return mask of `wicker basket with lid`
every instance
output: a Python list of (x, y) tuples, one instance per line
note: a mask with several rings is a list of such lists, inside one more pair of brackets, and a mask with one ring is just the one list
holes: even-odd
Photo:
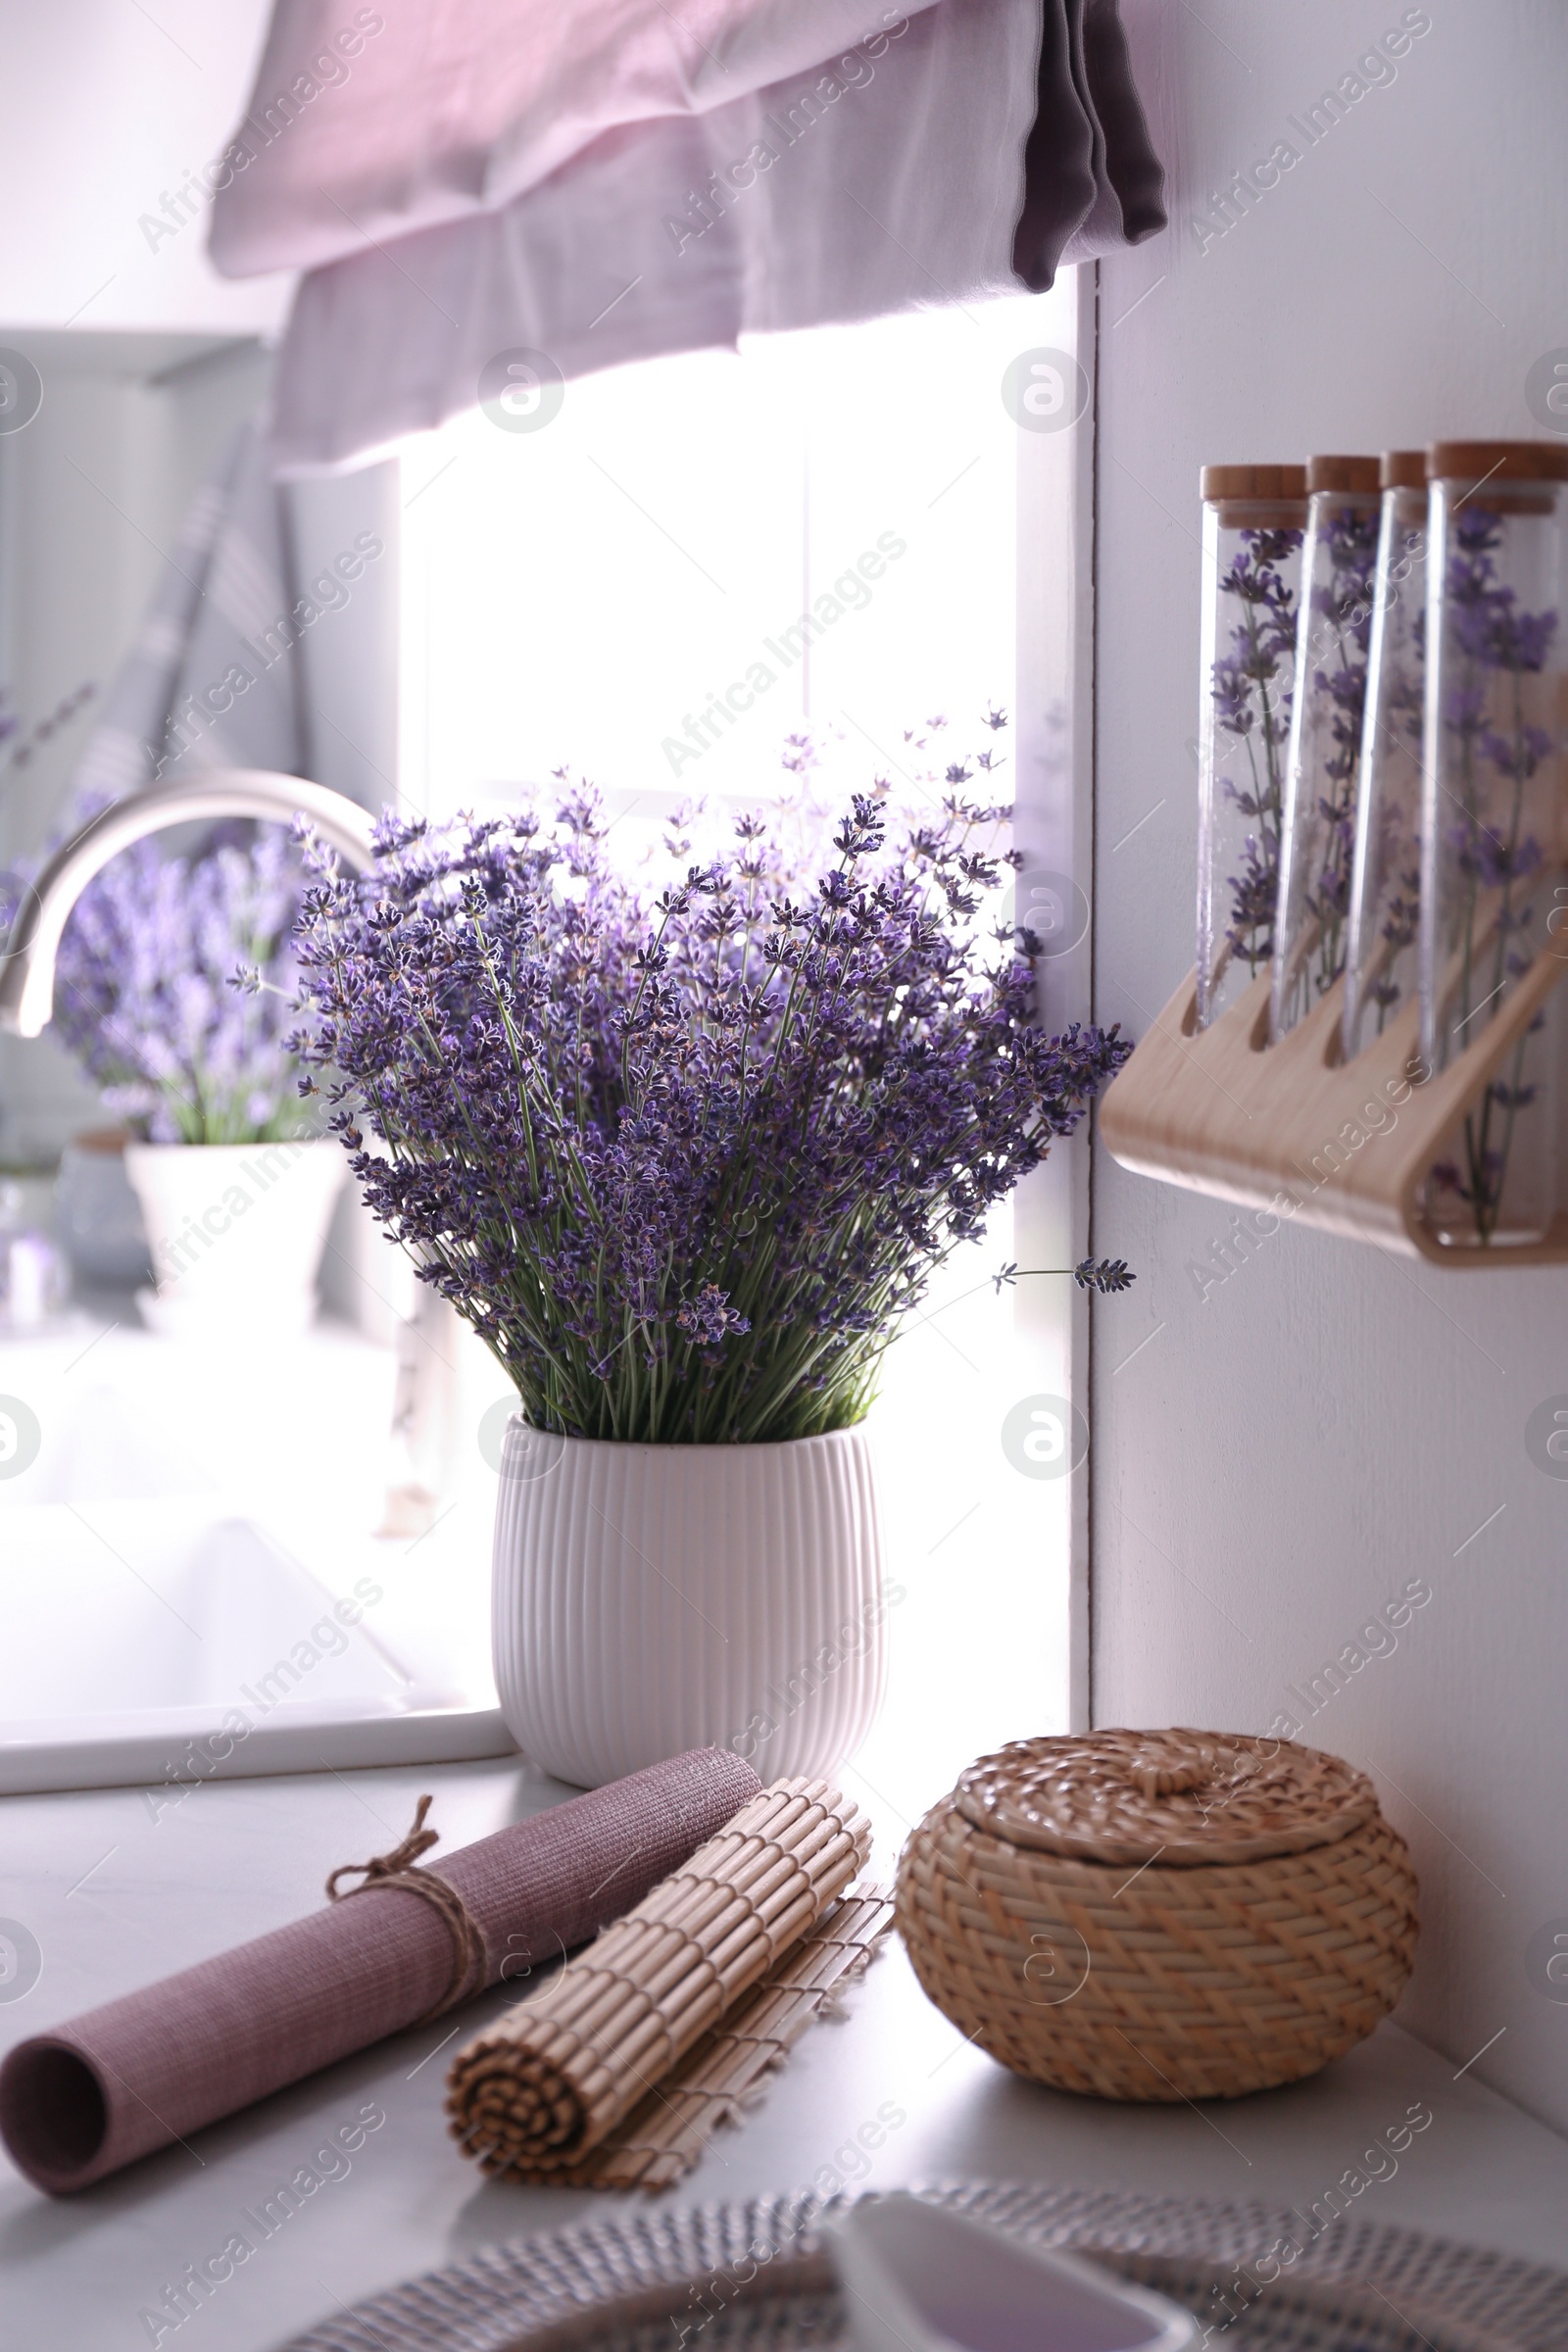
[(1372, 1782), (1342, 1759), (1288, 1741), (1171, 1728), (1023, 1740), (976, 1762), (909, 1837), (899, 1867), (897, 1921), (923, 1989), (957, 2027), (1011, 2070), (1055, 2086), (1109, 2098), (1164, 2101), (1239, 2095), (1307, 2076), (1362, 2039), (1393, 2007), (1411, 1970), (1417, 1930), (1415, 1878), (1405, 1843), (1382, 1815)]

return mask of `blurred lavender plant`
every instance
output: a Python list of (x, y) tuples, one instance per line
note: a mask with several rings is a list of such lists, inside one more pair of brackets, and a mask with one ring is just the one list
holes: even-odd
[(1290, 733), (1298, 606), (1281, 569), (1300, 549), (1304, 534), (1300, 529), (1247, 528), (1241, 532), (1241, 547), (1219, 585), (1221, 594), (1236, 599), (1242, 615), (1230, 633), (1231, 652), (1213, 662), (1211, 685), (1217, 727), (1246, 745), (1250, 784), (1224, 778), (1223, 795), (1249, 823), (1243, 844), (1241, 873), (1225, 877), (1233, 898), (1225, 937), (1231, 956), (1245, 959), (1253, 978), (1272, 956), (1278, 889), (1284, 775), (1283, 757)]
[(53, 1026), (115, 1110), (150, 1142), (199, 1145), (270, 1142), (301, 1132), (295, 1061), (282, 1041), (297, 983), (291, 936), (305, 878), (300, 853), (284, 827), (227, 826), (192, 858), (167, 856), (151, 838), (120, 853), (83, 891), (70, 916), (59, 951)]
[(974, 923), (1001, 875), (992, 843), (1009, 811), (963, 797), (989, 755), (948, 764), (942, 811), (889, 848), (881, 799), (857, 795), (824, 856), (795, 869), (759, 816), (736, 822), (735, 845), (655, 896), (618, 875), (608, 858), (596, 795), (566, 782), (555, 813), (462, 819), (444, 830), (384, 816), (373, 872), (351, 880), (316, 846), (300, 933), (302, 1027), (286, 1043), (324, 1073), (335, 1124), (371, 1209), (488, 1344), (535, 1426), (574, 1436), (673, 1443), (787, 1441), (850, 1425), (868, 1409), (882, 1354), (937, 1266), (1079, 1120), (1130, 1049), (1117, 1032), (1072, 1026), (1055, 1038), (1034, 1027), (1033, 935)]
[[(1458, 885), (1450, 929), (1458, 978), (1446, 1016), (1460, 1037), (1473, 1017), (1499, 1004), (1508, 985), (1528, 971), (1533, 961), (1531, 885), (1546, 864), (1541, 842), (1525, 825), (1527, 787), (1558, 748), (1550, 731), (1526, 719), (1521, 678), (1544, 669), (1560, 619), (1554, 609), (1533, 613), (1518, 609), (1516, 591), (1498, 578), (1497, 552), (1502, 544), (1502, 517), (1494, 511), (1469, 504), (1459, 509), (1445, 585), (1458, 660), (1458, 677), (1445, 698), (1441, 723), (1455, 744), (1458, 816), (1446, 834)], [(1538, 1089), (1524, 1080), (1528, 1038), (1544, 1026), (1539, 1011), (1515, 1050), (1510, 1072), (1490, 1085), (1462, 1124), (1462, 1159), (1438, 1162), (1430, 1172), (1434, 1191), (1464, 1202), (1475, 1241), (1486, 1246), (1497, 1232), (1517, 1114), (1535, 1102)]]

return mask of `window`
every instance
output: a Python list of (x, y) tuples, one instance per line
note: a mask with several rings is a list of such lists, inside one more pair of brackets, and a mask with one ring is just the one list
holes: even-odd
[[(599, 784), (630, 855), (683, 797), (756, 807), (776, 787), (783, 738), (808, 731), (828, 784), (885, 773), (907, 799), (912, 760), (904, 732), (946, 712), (955, 749), (978, 748), (981, 712), (996, 703), (1016, 720), (1004, 742), (1025, 858), (1066, 879), (1087, 869), (1074, 720), (1082, 705), (1078, 612), (1088, 430), (1021, 431), (1002, 401), (1003, 375), (1022, 353), (1075, 354), (1084, 294), (1068, 271), (1054, 293), (754, 341), (739, 354), (700, 352), (571, 382), (553, 417), (519, 396), (515, 420), (471, 413), (407, 449), (403, 459), (402, 787), (407, 803), (434, 816), (544, 783), (563, 761)], [(991, 1279), (1000, 1266), (1065, 1267), (1083, 1252), (1075, 1152), (1059, 1152), (986, 1238), (949, 1261), (922, 1314), (892, 1350), (877, 1417), (888, 1524), (893, 1676), (886, 1714), (856, 1768), (888, 1827), (915, 1818), (976, 1751), (1029, 1732), (1063, 1729), (1081, 1708), (1082, 1612), (1072, 1605), (1079, 1486), (1064, 1410), (1017, 1470), (1002, 1447), (1004, 1418), (1028, 1399), (1070, 1398), (1075, 1298), (1065, 1276), (1030, 1274), (999, 1296)], [(1047, 967), (1046, 1012), (1053, 1025), (1085, 1009), (1086, 945)]]

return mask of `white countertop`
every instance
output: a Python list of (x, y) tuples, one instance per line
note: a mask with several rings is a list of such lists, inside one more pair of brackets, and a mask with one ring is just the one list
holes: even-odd
[[(938, 2178), (1023, 2178), (1217, 2198), (1309, 2205), (1418, 2100), (1434, 2120), (1354, 2210), (1568, 2267), (1568, 2143), (1394, 2026), (1309, 2082), (1232, 2104), (1122, 2109), (1023, 2084), (973, 2048), (926, 2002), (896, 1944), (850, 1995), (846, 2019), (813, 2027), (756, 2113), (722, 2134), (672, 2199), (697, 2202), (807, 2185), (895, 2184)], [(7, 2352), (125, 2352), (154, 2340), (140, 2314), (184, 2268), (218, 2250), (240, 2222), (368, 2100), (385, 2114), (340, 2178), (328, 2181), (185, 2324), (157, 2340), (209, 2352), (262, 2352), (337, 2308), (505, 2236), (563, 2226), (637, 2200), (489, 2184), (448, 2140), (441, 2111), (447, 2043), (506, 2003), (499, 1991), (451, 2021), (383, 2043), (70, 2200), (38, 2195), (0, 2157), (0, 2339)], [(23, 1921), (43, 1950), (42, 1975), (23, 1998), (0, 2004), (0, 2046), (317, 1907), (325, 1869), (394, 1844), (426, 1787), (447, 1847), (463, 1844), (569, 1793), (520, 1761), (206, 1785), (160, 1818), (137, 1790), (14, 1797), (0, 1803), (0, 1916)], [(906, 2116), (869, 2158), (854, 2152), (855, 2133), (887, 2106)]]

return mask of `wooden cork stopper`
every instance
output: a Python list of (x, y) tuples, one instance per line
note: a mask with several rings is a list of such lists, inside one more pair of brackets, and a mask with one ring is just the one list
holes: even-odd
[(1568, 480), (1568, 442), (1501, 441), (1449, 441), (1431, 444), (1426, 452), (1426, 476), (1429, 482), (1440, 478), (1477, 481), (1533, 482)]
[(1309, 494), (1324, 492), (1376, 495), (1380, 486), (1380, 461), (1374, 456), (1327, 455), (1310, 457), (1305, 469)]
[(1306, 468), (1298, 465), (1207, 465), (1200, 469), (1200, 495), (1205, 502), (1216, 503), (1229, 500), (1302, 500), (1307, 494)]
[(1204, 502), (1215, 509), (1222, 528), (1304, 529), (1306, 518), (1306, 468), (1298, 465), (1210, 465), (1200, 468), (1200, 492)]

